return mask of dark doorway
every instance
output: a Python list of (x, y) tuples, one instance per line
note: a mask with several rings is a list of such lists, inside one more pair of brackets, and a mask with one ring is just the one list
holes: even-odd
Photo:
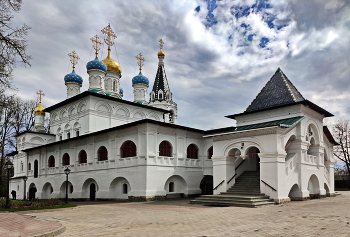
[(37, 191), (36, 187), (33, 187), (29, 189), (29, 200), (34, 200), (35, 198), (36, 193)]
[(96, 186), (93, 182), (91, 185), (90, 183), (90, 201), (95, 201), (96, 197), (95, 194), (96, 196)]
[(200, 187), (202, 191), (202, 195), (212, 195), (213, 193), (213, 176), (209, 175), (205, 175), (202, 180), (200, 186)]

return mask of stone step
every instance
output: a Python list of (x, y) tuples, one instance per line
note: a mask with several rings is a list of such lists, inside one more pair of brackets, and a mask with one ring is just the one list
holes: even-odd
[(268, 201), (263, 201), (258, 203), (254, 203), (238, 202), (240, 201), (234, 202), (225, 201), (215, 200), (191, 200), (190, 203), (192, 204), (196, 204), (212, 206), (228, 206), (247, 207), (253, 207), (251, 208), (258, 207), (268, 205), (274, 205), (274, 202)]

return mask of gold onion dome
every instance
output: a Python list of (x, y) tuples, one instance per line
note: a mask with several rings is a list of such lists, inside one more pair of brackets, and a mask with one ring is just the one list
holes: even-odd
[(34, 113), (38, 115), (44, 115), (45, 114), (44, 109), (44, 107), (43, 107), (41, 102), (39, 102), (38, 106), (34, 109)]
[(102, 60), (101, 60), (107, 67), (107, 71), (113, 72), (118, 74), (121, 75), (122, 69), (119, 63), (112, 59), (111, 55), (110, 54), (110, 49), (108, 52), (108, 55), (106, 59)]
[(165, 53), (161, 50), (160, 50), (157, 55), (160, 57), (164, 57), (165, 55)]

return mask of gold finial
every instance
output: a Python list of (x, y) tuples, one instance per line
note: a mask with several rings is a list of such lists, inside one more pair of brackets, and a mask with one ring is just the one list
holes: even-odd
[(73, 71), (75, 70), (75, 66), (78, 62), (79, 58), (80, 59), (79, 57), (74, 50), (72, 52), (67, 55), (70, 57), (70, 61), (72, 64)]
[(142, 70), (142, 66), (144, 65), (143, 62), (146, 61), (142, 56), (143, 56), (140, 52), (135, 58), (137, 59), (137, 63), (139, 66), (140, 73)]
[(40, 90), (37, 92), (35, 93), (39, 95), (39, 103), (42, 103), (42, 97), (45, 96), (45, 95), (42, 90)]
[(100, 31), (107, 36), (105, 37), (104, 41), (108, 46), (109, 51), (110, 49), (110, 47), (114, 45), (113, 39), (117, 38), (117, 37), (110, 26), (110, 24), (107, 24), (109, 25)]
[(158, 42), (159, 42), (160, 50), (158, 53), (158, 57), (163, 57), (164, 59), (165, 54), (162, 49), (163, 49), (163, 47), (164, 43), (162, 39), (159, 39)]
[(93, 48), (95, 49), (95, 54), (97, 58), (98, 56), (98, 52), (101, 48), (101, 47), (103, 44), (103, 42), (98, 39), (100, 38), (96, 35), (89, 40), (91, 40), (93, 44)]
[(162, 51), (164, 43), (162, 39), (160, 39), (158, 40), (160, 47), (160, 51)]
[(42, 90), (40, 90), (37, 92), (35, 93), (39, 95), (39, 101), (38, 106), (34, 109), (34, 113), (37, 114), (41, 115), (45, 115), (44, 108), (42, 105), (42, 97), (45, 96), (45, 95)]

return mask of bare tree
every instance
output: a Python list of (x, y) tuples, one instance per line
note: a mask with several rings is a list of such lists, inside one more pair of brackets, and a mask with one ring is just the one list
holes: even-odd
[(344, 164), (344, 168), (347, 169), (345, 173), (350, 174), (350, 127), (349, 120), (339, 120), (333, 127), (333, 134), (334, 138), (339, 144), (338, 146), (334, 146), (334, 156), (340, 161)]
[(11, 22), (13, 18), (12, 12), (19, 12), (22, 4), (22, 0), (1, 0), (0, 3), (0, 93), (3, 93), (4, 88), (8, 88), (11, 87), (12, 77), (12, 72), (15, 67), (17, 63), (17, 60), (25, 66), (30, 66), (29, 61), (32, 57), (26, 54), (26, 48), (27, 46), (25, 38), (30, 27), (24, 24), (21, 28), (11, 26)]

